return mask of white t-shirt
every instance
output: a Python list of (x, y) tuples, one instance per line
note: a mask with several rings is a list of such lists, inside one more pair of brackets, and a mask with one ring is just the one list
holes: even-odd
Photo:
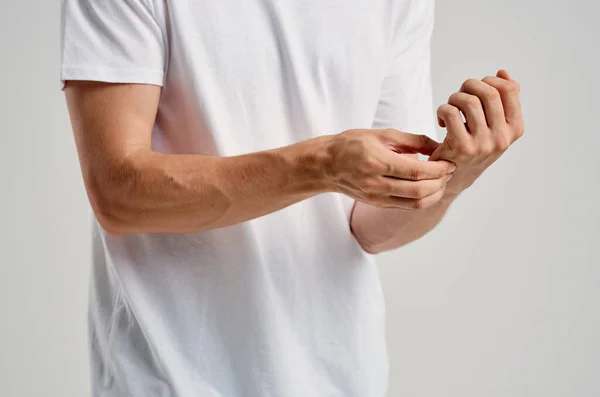
[[(384, 303), (374, 259), (360, 248), (348, 228), (353, 199), (334, 193), (320, 195), (272, 214), (230, 227), (194, 234), (143, 234), (112, 237), (95, 224), (89, 319), (94, 397), (380, 397), (386, 394), (388, 370), (384, 330)], [(188, 153), (230, 156), (283, 146), (324, 134), (331, 134), (354, 128), (392, 127), (408, 132), (434, 134), (434, 122), (430, 82), (430, 39), (433, 23), (433, 0), (64, 0), (61, 79), (154, 84), (163, 87), (152, 139), (153, 150), (168, 153)]]

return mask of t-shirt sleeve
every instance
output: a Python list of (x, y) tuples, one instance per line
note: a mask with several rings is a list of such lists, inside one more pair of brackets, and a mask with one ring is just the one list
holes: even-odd
[(373, 128), (394, 128), (404, 132), (427, 135), (433, 139), (437, 139), (436, 126), (436, 118), (433, 106), (431, 79), (431, 41), (434, 19), (434, 0), (410, 0), (402, 11), (395, 30), (393, 50), (390, 62), (389, 70), (383, 82), (378, 105), (373, 124)]
[(62, 0), (62, 23), (61, 48), (62, 52), (61, 73), (61, 80), (63, 87), (66, 80), (86, 80), (116, 83), (133, 83), (163, 85), (165, 62), (165, 49), (162, 31), (154, 16), (151, 0)]

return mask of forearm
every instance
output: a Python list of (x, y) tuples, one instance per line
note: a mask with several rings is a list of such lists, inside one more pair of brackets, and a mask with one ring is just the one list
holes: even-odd
[(351, 229), (359, 244), (368, 252), (373, 254), (398, 248), (422, 237), (434, 228), (442, 219), (456, 196), (449, 194), (435, 204), (428, 208), (416, 211), (397, 209), (383, 209), (361, 202), (356, 202), (351, 216)]
[[(112, 84), (80, 81), (70, 82), (65, 89), (76, 144), (88, 196), (100, 225), (110, 234), (141, 233), (181, 233), (200, 232), (244, 222), (276, 211), (320, 193), (337, 192), (374, 205), (398, 208), (412, 208), (430, 204), (432, 193), (440, 190), (447, 180), (452, 163), (443, 160), (423, 162), (397, 153), (433, 153), (440, 145), (423, 135), (415, 135), (391, 129), (349, 130), (308, 140), (287, 147), (251, 154), (229, 157), (156, 153), (152, 151), (152, 133), (156, 120), (161, 91), (159, 87), (148, 84)], [(417, 192), (425, 198), (414, 197)]]
[(278, 149), (234, 157), (165, 154), (144, 150), (133, 153), (116, 167), (105, 166), (99, 173), (97, 166), (93, 175), (86, 175), (86, 183), (91, 201), (99, 221), (106, 230), (115, 234), (163, 232), (177, 233), (198, 232), (228, 226), (262, 216), (328, 190), (321, 170), (320, 159), (325, 136)]

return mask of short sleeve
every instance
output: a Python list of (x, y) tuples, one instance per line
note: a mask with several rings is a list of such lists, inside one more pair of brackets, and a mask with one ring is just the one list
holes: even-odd
[(86, 80), (116, 83), (134, 83), (163, 85), (165, 62), (165, 51), (162, 31), (154, 16), (152, 5), (145, 0), (63, 0), (61, 21), (62, 25), (61, 48), (62, 52), (61, 75), (61, 83), (70, 80)]
[(436, 140), (436, 121), (433, 103), (431, 81), (431, 39), (434, 21), (434, 0), (410, 0), (405, 2), (406, 6), (400, 12), (394, 36), (389, 70), (383, 82), (378, 105), (373, 124), (373, 128), (394, 128), (404, 132), (424, 134)]

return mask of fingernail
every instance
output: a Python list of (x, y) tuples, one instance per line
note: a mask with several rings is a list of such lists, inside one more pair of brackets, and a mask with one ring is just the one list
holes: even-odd
[(451, 180), (453, 176), (452, 174), (448, 174), (447, 177), (447, 181)]
[(456, 169), (456, 165), (452, 164), (449, 168), (449, 173), (451, 173), (455, 171)]

